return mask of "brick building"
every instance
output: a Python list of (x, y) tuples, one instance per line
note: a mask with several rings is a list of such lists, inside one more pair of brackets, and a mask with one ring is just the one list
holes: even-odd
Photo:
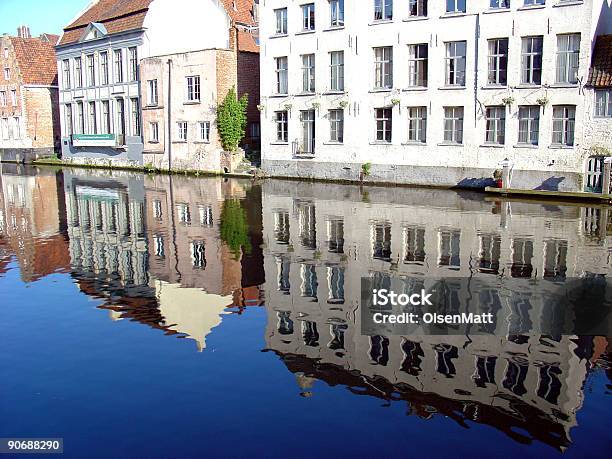
[(57, 70), (54, 46), (58, 39), (58, 35), (44, 34), (38, 37), (31, 37), (28, 26), (21, 26), (17, 32), (17, 36), (4, 35), (0, 37), (0, 68), (2, 73), (0, 77), (0, 160), (8, 160), (29, 161), (38, 157), (52, 154), (59, 146), (59, 120)]
[(245, 151), (259, 150), (259, 114), (257, 107), (259, 100), (259, 51), (257, 41), (257, 3), (252, 0), (232, 1), (224, 0), (220, 2), (202, 2), (201, 6), (209, 23), (224, 24), (218, 34), (204, 34), (195, 41), (182, 43), (178, 52), (155, 55), (142, 59), (140, 67), (144, 148), (143, 162), (160, 168), (189, 169), (230, 172), (235, 170), (242, 160), (242, 155), (224, 153), (217, 130), (216, 117), (217, 106), (222, 102), (231, 88), (235, 87), (239, 97), (248, 92), (249, 97), (246, 136), (242, 143)]

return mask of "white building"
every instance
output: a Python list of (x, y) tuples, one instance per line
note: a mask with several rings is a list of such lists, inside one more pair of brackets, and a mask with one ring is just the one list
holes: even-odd
[(581, 121), (587, 95), (582, 89), (588, 75), (595, 34), (607, 33), (602, 26), (610, 10), (603, 0), (568, 1), (564, 0), (395, 0), (346, 1), (340, 0), (267, 0), (260, 5), (262, 125), (262, 166), (272, 175), (348, 180), (358, 180), (363, 170), (371, 181), (451, 186), (481, 186), (491, 184), (493, 173), (507, 157), (514, 164), (512, 187), (569, 190), (582, 190), (589, 155)]

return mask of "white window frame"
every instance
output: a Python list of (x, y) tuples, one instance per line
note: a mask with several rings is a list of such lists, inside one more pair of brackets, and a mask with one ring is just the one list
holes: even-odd
[(200, 102), (201, 92), (200, 79), (200, 75), (192, 75), (186, 77), (186, 100), (189, 102)]
[(485, 144), (498, 145), (505, 145), (506, 107), (502, 105), (503, 106), (486, 106), (485, 111), (486, 128), (485, 131)]
[(457, 144), (459, 145), (463, 144), (464, 106), (444, 106), (444, 123), (443, 127), (444, 137), (444, 142), (447, 143)]
[(542, 77), (543, 51), (543, 36), (528, 36), (522, 37), (521, 44), (521, 84), (536, 85), (541, 85)]
[[(445, 48), (446, 52), (445, 56), (445, 82), (446, 86), (452, 86), (465, 87), (466, 83), (466, 70), (467, 48), (467, 41), (454, 41), (452, 42), (445, 42)], [(459, 49), (462, 44), (464, 48), (464, 53), (459, 55)]]
[(570, 147), (574, 146), (575, 140), (576, 110), (576, 106), (572, 105), (557, 105), (553, 107), (553, 119), (552, 140), (552, 144), (558, 146), (565, 146)]
[(149, 143), (159, 143), (159, 123), (157, 122), (150, 122), (149, 125), (149, 130), (150, 138)]
[(150, 106), (157, 106), (158, 104), (158, 80), (156, 79), (152, 79), (147, 81), (148, 94), (147, 98), (149, 107)]
[(288, 94), (288, 56), (282, 56), (275, 58), (276, 69), (275, 67), (276, 79), (276, 94)]
[(427, 106), (413, 106), (408, 108), (408, 143), (415, 143), (426, 144), (427, 140)]
[(316, 86), (316, 76), (315, 54), (305, 54), (301, 56), (302, 64), (302, 93), (314, 93)]
[(181, 121), (177, 122), (177, 138), (179, 142), (186, 142), (188, 138), (188, 123), (184, 121)]
[(330, 91), (344, 91), (344, 51), (332, 51), (329, 53), (330, 57)]
[(519, 124), (518, 139), (518, 144), (523, 145), (538, 145), (539, 143), (540, 105), (531, 106), (527, 105), (525, 106), (519, 106), (518, 115)]
[(287, 8), (283, 8), (275, 9), (274, 11), (276, 23), (275, 28), (275, 35), (287, 35), (288, 31), (288, 27)]
[(344, 27), (344, 0), (329, 0), (330, 22), (330, 27)]
[(330, 126), (330, 142), (337, 143), (343, 143), (344, 135), (344, 109), (329, 109), (328, 115)]
[(579, 71), (580, 57), (580, 49), (581, 37), (580, 33), (573, 33), (569, 34), (557, 34), (557, 41), (556, 70), (556, 83), (564, 84), (577, 84)]
[(412, 44), (408, 45), (408, 67), (409, 79), (408, 86), (413, 87), (428, 87), (428, 43), (419, 43), (417, 44)]
[(199, 129), (199, 140), (202, 142), (206, 142), (206, 143), (210, 142), (210, 121), (202, 121), (198, 123)]
[(391, 21), (393, 18), (393, 0), (374, 0), (374, 21)]
[(392, 89), (393, 85), (393, 46), (386, 46), (384, 47), (377, 47), (373, 48), (374, 52), (374, 89)]
[(378, 107), (374, 109), (375, 119), (375, 124), (376, 130), (375, 141), (379, 143), (392, 143), (393, 133), (392, 129), (393, 123), (393, 111), (392, 107)]
[(99, 53), (100, 65), (100, 85), (109, 85), (109, 66), (108, 51), (102, 51)]
[(598, 118), (608, 118), (612, 117), (612, 89), (596, 89), (595, 92), (595, 109), (594, 116)]
[(275, 118), (276, 130), (277, 134), (276, 139), (277, 142), (288, 143), (288, 112), (285, 110), (275, 112)]
[(310, 3), (301, 5), (302, 13), (302, 31), (315, 31), (315, 16), (316, 12), (315, 7), (315, 3)]

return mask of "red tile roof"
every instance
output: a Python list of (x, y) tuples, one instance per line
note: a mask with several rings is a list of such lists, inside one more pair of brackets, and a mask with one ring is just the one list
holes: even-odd
[(60, 44), (63, 45), (75, 42), (79, 40), (87, 27), (90, 23), (95, 22), (102, 23), (110, 34), (122, 32), (142, 28), (150, 3), (154, 0), (99, 0), (88, 9), (77, 19), (65, 28)]
[(57, 85), (57, 64), (54, 46), (56, 42), (50, 42), (39, 37), (33, 38), (29, 38), (9, 37), (12, 44), (23, 80), (23, 84), (40, 85)]
[(248, 52), (259, 53), (259, 46), (256, 41), (256, 36), (252, 33), (246, 31), (242, 31), (238, 30), (238, 51)]
[(231, 19), (235, 22), (250, 25), (254, 25), (255, 23), (252, 12), (254, 0), (222, 0), (226, 10)]
[(612, 35), (601, 35), (596, 38), (596, 43), (594, 48), (589, 76), (586, 85), (597, 88), (612, 87)]

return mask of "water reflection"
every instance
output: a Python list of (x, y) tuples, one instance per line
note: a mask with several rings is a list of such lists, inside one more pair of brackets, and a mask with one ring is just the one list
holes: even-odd
[[(589, 372), (597, 338), (570, 336), (508, 336), (504, 337), (462, 336), (363, 336), (360, 332), (360, 277), (372, 277), (380, 288), (388, 287), (392, 276), (532, 278), (560, 282), (571, 276), (581, 277), (611, 274), (612, 232), (602, 230), (610, 225), (609, 209), (572, 206), (550, 206), (503, 201), (490, 201), (479, 195), (450, 193), (446, 191), (380, 188), (365, 192), (356, 187), (268, 181), (262, 185), (267, 313), (266, 343), (299, 378), (298, 384), (302, 390), (304, 377), (309, 381), (305, 395), (312, 396), (311, 386), (317, 379), (332, 385), (345, 385), (351, 392), (392, 401), (407, 401), (407, 412), (429, 420), (437, 412), (465, 426), (468, 420), (491, 425), (523, 444), (535, 439), (562, 450), (570, 445), (570, 429), (578, 424), (576, 415), (583, 403), (582, 388)], [(517, 300), (508, 305), (517, 320), (531, 320), (532, 305)], [(479, 291), (483, 301), (498, 309), (503, 306), (497, 291)]]
[[(83, 293), (98, 299), (113, 321), (130, 320), (178, 337), (193, 340), (198, 351), (205, 350), (207, 338), (228, 314), (238, 314), (251, 307), (266, 307), (265, 348), (277, 355), (296, 379), (298, 394), (316, 397), (316, 381), (344, 386), (352, 393), (406, 404), (407, 414), (429, 419), (440, 413), (465, 427), (471, 421), (495, 427), (517, 442), (526, 443), (537, 440), (561, 450), (568, 448), (584, 396), (584, 385), (597, 360), (611, 353), (605, 337), (553, 336), (363, 336), (360, 332), (360, 278), (368, 275), (384, 286), (394, 276), (529, 278), (562, 283), (569, 277), (611, 275), (612, 241), (611, 215), (606, 207), (556, 206), (485, 199), (482, 195), (432, 190), (376, 188), (269, 181), (257, 186), (247, 181), (160, 176), (76, 169), (59, 171), (2, 165), (0, 204), (0, 283), (13, 258), (18, 262), (23, 280), (30, 283), (54, 272), (69, 273)], [(480, 291), (481, 301), (496, 309), (510, 308), (517, 320), (533, 320), (529, 302), (507, 302), (494, 291)]]

